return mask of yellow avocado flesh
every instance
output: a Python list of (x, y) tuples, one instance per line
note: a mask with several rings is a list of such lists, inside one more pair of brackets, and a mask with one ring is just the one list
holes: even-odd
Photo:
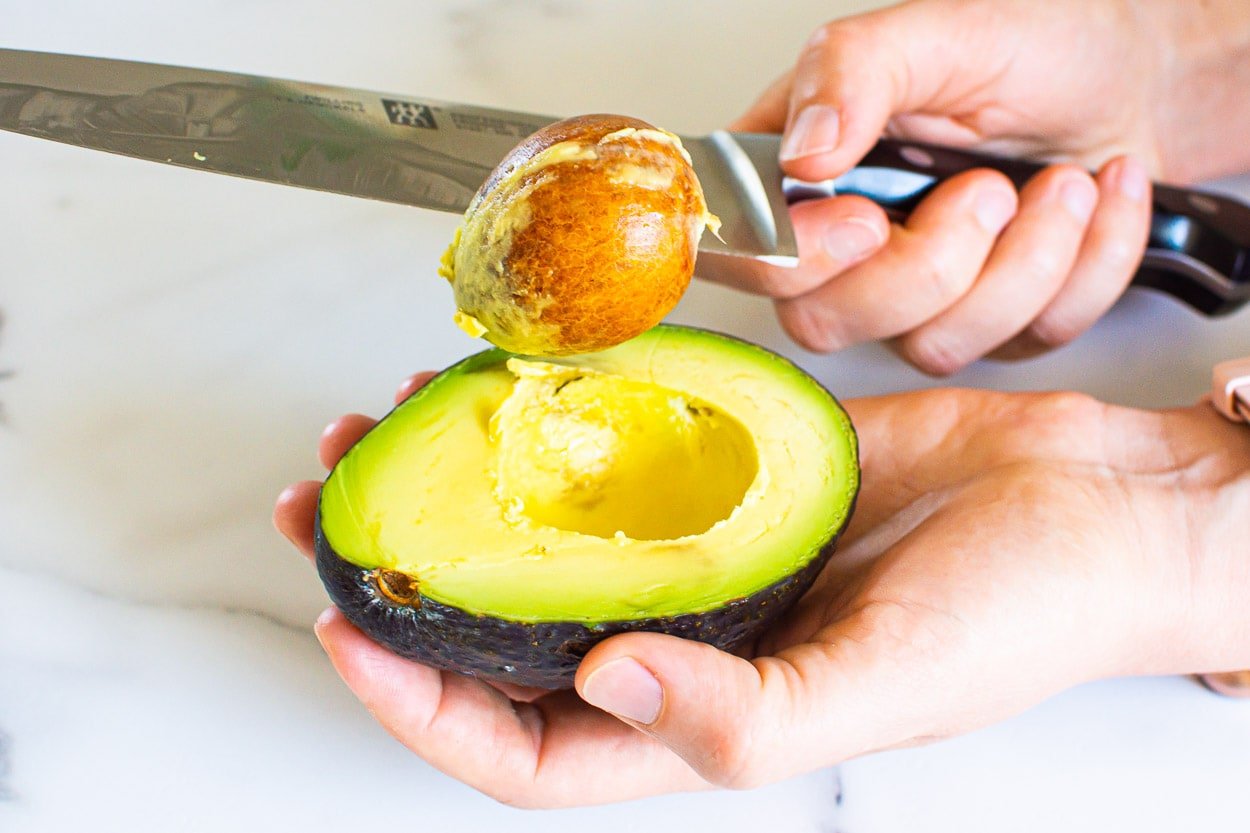
[(323, 488), (320, 509), (323, 534), (335, 552), (358, 567), (397, 570), (415, 578), (423, 596), (467, 611), (524, 622), (557, 621), (605, 622), (704, 612), (767, 587), (804, 567), (843, 525), (858, 484), (855, 439), (848, 418), (828, 393), (790, 363), (759, 348), (708, 332), (660, 326), (611, 350), (552, 363), (522, 362), (500, 350), (477, 355), (441, 375), (376, 426), (334, 469)]
[(540, 524), (601, 537), (623, 536), (643, 540), (678, 538), (703, 532), (730, 514), (742, 500), (758, 469), (754, 443), (744, 426), (709, 404), (655, 384), (579, 367), (513, 359), (506, 364), (517, 377), (512, 392), (492, 417), (490, 434), (497, 451), (497, 496), (514, 517), (520, 513)]

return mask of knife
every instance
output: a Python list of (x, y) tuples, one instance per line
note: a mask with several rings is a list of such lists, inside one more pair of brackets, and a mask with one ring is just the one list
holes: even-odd
[[(0, 129), (168, 164), (445, 211), (462, 213), (487, 175), (519, 141), (556, 118), (430, 99), (231, 73), (89, 57), (0, 49)], [(860, 194), (881, 205), (892, 218), (901, 221), (935, 185), (962, 171), (982, 166), (1000, 170), (1020, 186), (1043, 165), (925, 144), (882, 139), (858, 166), (837, 179), (816, 183), (786, 179), (777, 164), (779, 136), (718, 131), (702, 137), (682, 137), (711, 208), (722, 220), (719, 238), (704, 234), (701, 251), (756, 258), (787, 267), (797, 263), (799, 252), (787, 208), (794, 201), (838, 194)], [(1208, 315), (1228, 314), (1250, 300), (1250, 207), (1227, 197), (1156, 184), (1150, 240), (1134, 283), (1163, 290)]]

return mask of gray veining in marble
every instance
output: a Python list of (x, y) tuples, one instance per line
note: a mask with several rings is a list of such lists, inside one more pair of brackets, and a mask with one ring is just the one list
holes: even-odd
[(108, 592), (75, 580), (63, 573), (14, 565), (0, 565), (0, 577), (24, 576), (56, 585), (61, 589), (71, 589), (91, 597), (127, 606), (158, 611), (180, 611), (190, 613), (213, 613), (254, 618), (259, 621), (287, 631), (303, 639), (315, 640), (307, 622), (287, 620), (263, 608), (220, 603), (184, 601), (166, 598), (142, 598), (120, 593)]

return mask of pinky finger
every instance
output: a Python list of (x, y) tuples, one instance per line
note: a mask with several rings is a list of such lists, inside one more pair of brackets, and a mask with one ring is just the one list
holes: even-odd
[(1084, 332), (1112, 307), (1128, 286), (1140, 261), (1148, 237), (1151, 212), (1151, 183), (1145, 167), (1138, 161), (1129, 157), (1119, 157), (1106, 165), (1097, 176), (1100, 198), (1074, 265), (1062, 288), (1025, 331), (994, 353), (993, 358), (1012, 359), (1029, 357), (1066, 344)]

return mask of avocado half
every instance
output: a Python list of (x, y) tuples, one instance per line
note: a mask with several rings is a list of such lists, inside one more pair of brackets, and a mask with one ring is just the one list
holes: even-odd
[(450, 367), (397, 407), (343, 456), (322, 486), (316, 522), (317, 568), (333, 601), (358, 628), (397, 654), (436, 667), (525, 686), (569, 688), (580, 660), (596, 642), (625, 631), (657, 631), (732, 649), (762, 632), (813, 583), (849, 518), (860, 483), (856, 439), (850, 420), (833, 396), (792, 363), (762, 348), (715, 332), (661, 325), (613, 349), (549, 363), (490, 349)]

